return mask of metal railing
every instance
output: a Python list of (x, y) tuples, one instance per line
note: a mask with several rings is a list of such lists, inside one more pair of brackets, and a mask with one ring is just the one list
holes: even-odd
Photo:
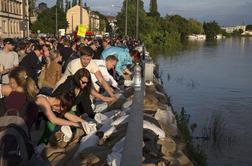
[(143, 102), (144, 94), (144, 82), (142, 79), (142, 85), (140, 89), (136, 90), (134, 94), (133, 103), (131, 107), (132, 111), (130, 114), (129, 119), (128, 125), (125, 142), (124, 146), (124, 150), (122, 155), (121, 166), (141, 166), (142, 164), (142, 153), (143, 133), (143, 120), (144, 100)]

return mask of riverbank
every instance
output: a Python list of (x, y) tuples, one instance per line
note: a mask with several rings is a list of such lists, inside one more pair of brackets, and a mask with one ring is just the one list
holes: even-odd
[[(189, 129), (189, 119), (186, 113), (182, 112), (178, 113), (174, 111), (170, 98), (167, 94), (162, 84), (162, 82), (159, 78), (159, 71), (155, 69), (154, 73), (153, 80), (146, 83), (145, 95), (144, 102), (144, 112), (145, 116), (151, 116), (155, 118), (160, 126), (160, 127), (165, 133), (165, 138), (160, 139), (157, 141), (157, 145), (161, 145), (162, 153), (161, 158), (167, 160), (170, 164), (181, 165), (199, 165), (201, 166), (206, 165), (206, 158), (205, 154), (201, 151), (197, 149), (193, 146), (191, 133)], [(152, 61), (150, 57), (148, 57), (148, 61)], [(165, 145), (159, 142), (165, 142)]]

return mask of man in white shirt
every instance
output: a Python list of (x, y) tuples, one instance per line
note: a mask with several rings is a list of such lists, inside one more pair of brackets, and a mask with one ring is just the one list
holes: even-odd
[(57, 83), (55, 89), (66, 80), (68, 76), (73, 75), (80, 69), (84, 67), (85, 68), (92, 74), (94, 74), (97, 80), (98, 80), (105, 90), (109, 95), (111, 97), (115, 99), (116, 99), (116, 97), (113, 93), (112, 90), (109, 85), (105, 80), (99, 68), (96, 63), (92, 59), (93, 51), (90, 47), (86, 46), (84, 46), (79, 49), (80, 57), (80, 58), (72, 60), (68, 65), (66, 69), (66, 70), (61, 78)]
[(3, 40), (3, 46), (4, 44), (3, 50), (0, 51), (0, 65), (4, 66), (3, 67), (3, 71), (1, 71), (2, 81), (3, 84), (8, 84), (9, 82), (8, 74), (14, 67), (18, 66), (19, 62), (18, 58), (18, 54), (17, 53), (13, 51), (15, 47), (15, 42), (14, 40), (10, 38), (7, 38)]
[[(117, 63), (118, 61), (118, 59), (113, 55), (108, 56), (105, 60), (92, 60), (98, 65), (100, 72), (101, 70), (102, 75), (107, 82), (108, 82), (108, 84), (115, 88), (118, 88), (118, 84), (111, 75), (108, 71), (109, 70), (113, 69)], [(100, 87), (99, 85), (99, 81), (97, 79), (94, 74), (91, 74), (91, 78), (93, 83), (96, 90), (99, 91)]]

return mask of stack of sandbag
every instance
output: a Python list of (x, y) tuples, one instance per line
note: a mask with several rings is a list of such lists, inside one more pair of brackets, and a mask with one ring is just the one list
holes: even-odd
[[(126, 88), (122, 95), (117, 95), (119, 96), (119, 100), (112, 104), (102, 103), (97, 104), (94, 110), (96, 114), (94, 119), (89, 119), (84, 123), (82, 124), (82, 128), (77, 130), (76, 132), (70, 132), (68, 127), (64, 127), (61, 131), (69, 131), (65, 134), (60, 131), (57, 137), (64, 138), (63, 143), (59, 143), (56, 141), (49, 142), (43, 152), (43, 156), (49, 161), (51, 165), (86, 165), (90, 166), (93, 165), (100, 166), (102, 165), (119, 166), (121, 161), (121, 157), (123, 150), (128, 122), (128, 118), (131, 110), (132, 100), (134, 91), (130, 88)], [(65, 144), (64, 141), (70, 141)]]
[(178, 148), (177, 143), (173, 140), (178, 140), (178, 132), (176, 120), (170, 103), (169, 98), (166, 94), (162, 86), (156, 82), (154, 83), (147, 83), (146, 85), (144, 103), (144, 116), (143, 129), (144, 127), (143, 139), (144, 143), (143, 148), (143, 165), (148, 166), (168, 166), (172, 165), (181, 166), (189, 166), (193, 165), (186, 155), (181, 151), (184, 149)]

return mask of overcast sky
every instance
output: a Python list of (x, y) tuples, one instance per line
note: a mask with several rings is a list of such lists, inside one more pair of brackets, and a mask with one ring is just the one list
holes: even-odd
[[(170, 15), (178, 14), (184, 17), (189, 18), (195, 18), (201, 22), (205, 21), (216, 20), (219, 24), (223, 26), (241, 24), (243, 23), (248, 24), (252, 24), (252, 0), (158, 0), (158, 4), (159, 12), (163, 15), (169, 14)], [(106, 15), (115, 15), (119, 11), (122, 4), (123, 0), (84, 0), (92, 10), (97, 10), (101, 12)], [(56, 0), (37, 0), (38, 3), (43, 2), (47, 3), (49, 7), (55, 4)], [(149, 8), (149, 0), (144, 0), (145, 5), (145, 9), (148, 10)], [(111, 6), (114, 5), (114, 7)]]

